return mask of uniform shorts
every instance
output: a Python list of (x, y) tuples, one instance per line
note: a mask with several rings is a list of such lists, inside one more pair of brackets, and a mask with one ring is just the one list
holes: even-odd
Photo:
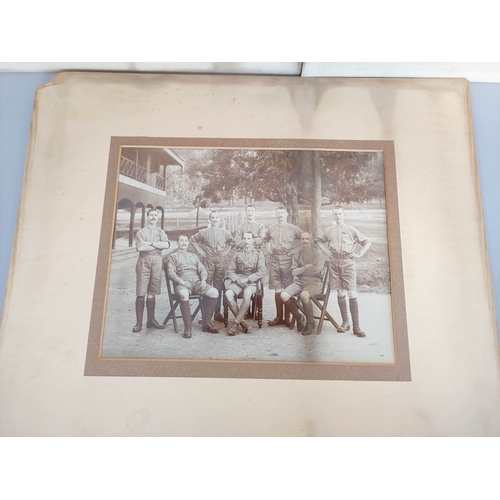
[(303, 291), (309, 292), (311, 296), (317, 295), (322, 292), (322, 283), (319, 279), (311, 277), (307, 277), (304, 279), (296, 280), (296, 281), (287, 287), (286, 286), (285, 292), (291, 296), (298, 296)]
[(163, 267), (163, 262), (161, 256), (158, 254), (151, 254), (139, 257), (136, 266), (136, 296), (155, 295), (159, 295), (161, 292), (161, 278)]
[(253, 288), (252, 292), (254, 295), (257, 291), (257, 284), (255, 283), (248, 284), (244, 287), (241, 287), (234, 282), (233, 282), (226, 286), (226, 290), (232, 290), (235, 294), (237, 298), (241, 292), (242, 293), (244, 289), (249, 288)]
[(291, 271), (292, 259), (287, 255), (273, 255), (270, 262), (269, 285), (269, 289), (279, 290), (283, 290), (294, 282), (294, 278)]
[(337, 290), (356, 291), (356, 268), (354, 260), (350, 259), (335, 259), (331, 258), (329, 264), (329, 282), (332, 290)]
[(211, 284), (218, 290), (222, 290), (222, 286), (225, 275), (226, 270), (224, 266), (224, 260), (218, 257), (208, 257), (204, 259), (204, 264), (208, 273), (207, 282)]
[(199, 279), (198, 281), (191, 283), (191, 287), (187, 287), (183, 285), (176, 284), (174, 290), (177, 295), (181, 290), (188, 290), (191, 295), (204, 295), (213, 287), (206, 282), (203, 286), (201, 281)]

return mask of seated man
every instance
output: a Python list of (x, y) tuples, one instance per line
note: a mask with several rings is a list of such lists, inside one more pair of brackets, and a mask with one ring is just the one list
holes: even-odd
[[(311, 296), (321, 293), (322, 287), (321, 275), (325, 262), (325, 258), (323, 254), (311, 241), (311, 237), (309, 233), (305, 232), (301, 234), (301, 247), (293, 252), (292, 257), (292, 265), (291, 269), (294, 277), (294, 282), (285, 289), (281, 294), (281, 299), (293, 315), (297, 322), (297, 330), (304, 335), (310, 335), (313, 331), (315, 326)], [(293, 297), (298, 294), (306, 315), (306, 324), (304, 325), (303, 317), (299, 310)]]
[[(239, 325), (245, 334), (249, 332), (248, 326), (243, 320), (250, 306), (252, 296), (257, 292), (257, 281), (263, 278), (266, 272), (264, 255), (261, 251), (254, 248), (254, 236), (252, 232), (245, 232), (243, 236), (244, 248), (235, 253), (228, 268), (227, 275), (231, 282), (226, 291), (226, 299), (235, 319), (228, 331), (228, 335), (235, 336)], [(240, 306), (237, 305), (236, 298), (241, 293), (243, 293), (243, 298)]]
[(199, 294), (204, 295), (202, 306), (202, 331), (216, 334), (220, 332), (212, 326), (210, 321), (216, 306), (219, 294), (217, 289), (207, 284), (207, 270), (201, 262), (196, 254), (187, 251), (189, 244), (189, 238), (182, 234), (178, 239), (178, 250), (169, 255), (167, 262), (167, 270), (169, 278), (175, 285), (175, 293), (180, 297), (180, 307), (184, 325), (184, 338), (191, 338), (192, 334), (192, 328), (191, 311), (189, 301), (190, 294)]

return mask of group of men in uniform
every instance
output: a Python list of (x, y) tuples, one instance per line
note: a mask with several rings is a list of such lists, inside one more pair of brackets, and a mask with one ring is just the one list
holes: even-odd
[[(220, 227), (220, 215), (216, 210), (210, 213), (208, 227), (199, 231), (190, 238), (184, 235), (178, 236), (178, 250), (169, 255), (166, 262), (168, 275), (180, 300), (180, 309), (184, 324), (184, 338), (192, 337), (192, 320), (189, 299), (192, 294), (202, 295), (202, 331), (216, 334), (220, 331), (211, 324), (211, 319), (222, 321), (221, 307), (223, 288), (228, 306), (235, 318), (227, 333), (234, 337), (240, 328), (244, 334), (251, 330), (245, 320), (252, 301), (266, 273), (266, 250), (269, 270), (269, 288), (275, 292), (276, 317), (267, 323), (271, 326), (286, 325), (308, 336), (315, 330), (312, 297), (322, 292), (322, 276), (327, 257), (331, 290), (336, 290), (343, 324), (337, 330), (342, 333), (350, 330), (349, 311), (350, 311), (354, 336), (365, 337), (359, 325), (359, 314), (356, 290), (356, 272), (355, 259), (361, 258), (371, 245), (371, 241), (354, 227), (344, 224), (344, 210), (338, 206), (333, 208), (334, 223), (313, 241), (310, 234), (287, 222), (288, 210), (280, 205), (276, 210), (277, 222), (267, 228), (255, 221), (256, 209), (252, 204), (245, 208), (246, 220), (236, 230), (234, 238), (229, 231)], [(137, 232), (137, 247), (139, 258), (136, 267), (137, 285), (136, 312), (137, 322), (132, 331), (137, 332), (142, 329), (144, 302), (147, 310), (147, 327), (161, 329), (166, 327), (155, 320), (155, 295), (159, 294), (163, 264), (160, 252), (170, 246), (166, 233), (157, 226), (158, 212), (151, 208), (147, 215), (147, 226)], [(190, 243), (197, 253), (188, 251)], [(349, 299), (349, 310), (346, 298), (346, 293)]]

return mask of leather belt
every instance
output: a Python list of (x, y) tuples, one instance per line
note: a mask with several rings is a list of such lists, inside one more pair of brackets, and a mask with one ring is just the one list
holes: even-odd
[(152, 250), (150, 251), (142, 251), (140, 252), (140, 256), (143, 257), (150, 255), (160, 255), (161, 257), (161, 250)]
[(351, 254), (346, 252), (338, 252), (334, 250), (332, 250), (331, 253), (334, 258), (341, 259), (349, 259), (351, 258)]

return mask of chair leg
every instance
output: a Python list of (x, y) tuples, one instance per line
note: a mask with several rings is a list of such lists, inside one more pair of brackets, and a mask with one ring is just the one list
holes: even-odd
[(262, 309), (263, 295), (261, 294), (257, 294), (255, 299), (256, 305), (256, 315), (259, 329), (260, 327), (261, 329), (263, 322), (263, 313)]
[(224, 297), (223, 302), (223, 322), (225, 327), (227, 327), (228, 323), (228, 302), (226, 297)]
[(330, 294), (327, 294), (324, 299), (323, 306), (321, 309), (321, 317), (320, 317), (316, 334), (321, 334), (322, 330), (323, 323), (327, 312), (327, 310)]
[(171, 311), (174, 328), (175, 333), (178, 333), (178, 328), (176, 314), (176, 309), (178, 306), (180, 302), (179, 300), (175, 300), (175, 302), (173, 303)]

